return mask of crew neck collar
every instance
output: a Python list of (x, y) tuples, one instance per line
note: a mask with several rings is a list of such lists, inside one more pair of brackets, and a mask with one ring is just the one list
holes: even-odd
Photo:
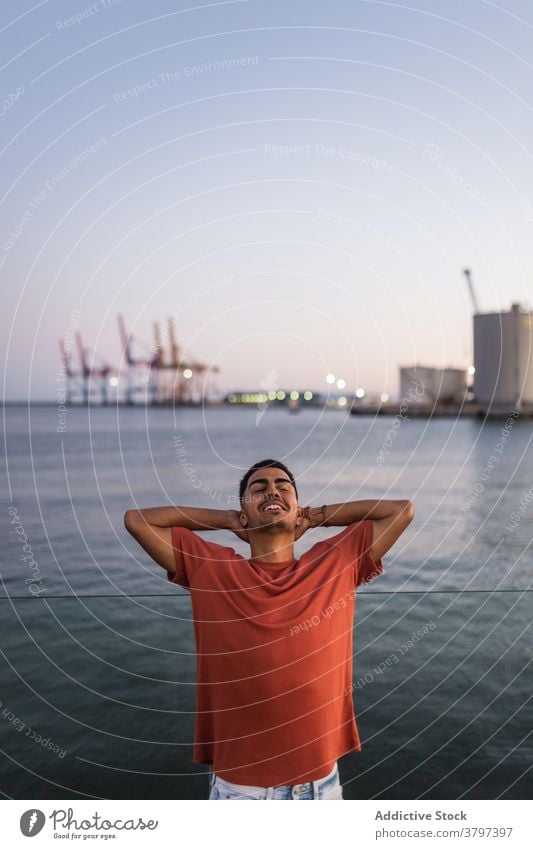
[(295, 563), (298, 558), (294, 557), (288, 560), (273, 562), (264, 561), (254, 558), (248, 558), (249, 562), (255, 564), (262, 566), (269, 567), (278, 568), (286, 567)]

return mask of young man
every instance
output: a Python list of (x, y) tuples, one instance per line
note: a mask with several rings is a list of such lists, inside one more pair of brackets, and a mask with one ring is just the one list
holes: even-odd
[[(354, 715), (352, 696), (352, 633), (356, 587), (383, 572), (381, 559), (413, 519), (413, 505), (407, 500), (364, 500), (316, 507), (299, 507), (295, 478), (282, 462), (264, 459), (250, 468), (240, 482), (240, 510), (220, 510), (190, 507), (165, 507), (126, 511), (125, 527), (157, 563), (167, 570), (169, 580), (190, 589), (197, 649), (197, 687), (194, 762), (212, 764), (210, 799), (342, 799), (336, 760), (347, 752), (361, 748)], [(200, 538), (198, 530), (229, 529), (251, 546), (251, 556), (247, 559), (228, 547)], [(343, 531), (315, 544), (297, 560), (294, 556), (294, 544), (310, 527), (345, 526)]]

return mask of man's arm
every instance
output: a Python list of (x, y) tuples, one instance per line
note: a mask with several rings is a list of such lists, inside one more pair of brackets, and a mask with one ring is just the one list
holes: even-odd
[(350, 502), (328, 505), (321, 508), (309, 508), (309, 527), (326, 526), (345, 526), (366, 519), (371, 519), (374, 523), (373, 543), (370, 550), (371, 560), (376, 560), (384, 556), (411, 522), (414, 516), (414, 506), (409, 500), (360, 500)]
[(175, 506), (177, 507), (158, 507), (127, 510), (124, 516), (124, 523), (127, 530), (140, 544), (153, 560), (173, 575), (176, 568), (171, 532), (172, 527), (184, 527), (194, 531), (225, 529), (233, 531), (243, 538), (243, 530), (239, 523), (237, 511), (205, 508)]

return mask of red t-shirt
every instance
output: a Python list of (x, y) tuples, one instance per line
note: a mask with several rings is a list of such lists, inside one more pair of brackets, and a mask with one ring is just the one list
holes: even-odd
[(361, 748), (353, 710), (352, 691), (352, 634), (356, 586), (383, 572), (381, 560), (374, 562), (369, 555), (373, 533), (373, 521), (365, 520), (345, 527), (341, 532), (316, 544), (299, 558), (279, 563), (266, 563), (243, 557), (231, 548), (208, 541), (188, 529), (173, 527), (172, 538), (176, 563), (176, 575), (168, 574), (168, 579), (190, 589), (197, 650), (197, 685), (194, 763), (213, 763), (213, 772), (229, 782), (258, 786), (275, 786), (313, 781), (328, 775), (339, 756)]

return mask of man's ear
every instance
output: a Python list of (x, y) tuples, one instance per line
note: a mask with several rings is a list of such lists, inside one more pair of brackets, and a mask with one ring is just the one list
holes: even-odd
[(296, 527), (300, 525), (303, 519), (303, 514), (302, 509), (299, 505), (297, 511)]
[(245, 513), (241, 510), (239, 518), (240, 523), (242, 527), (246, 527), (248, 523), (248, 520)]

